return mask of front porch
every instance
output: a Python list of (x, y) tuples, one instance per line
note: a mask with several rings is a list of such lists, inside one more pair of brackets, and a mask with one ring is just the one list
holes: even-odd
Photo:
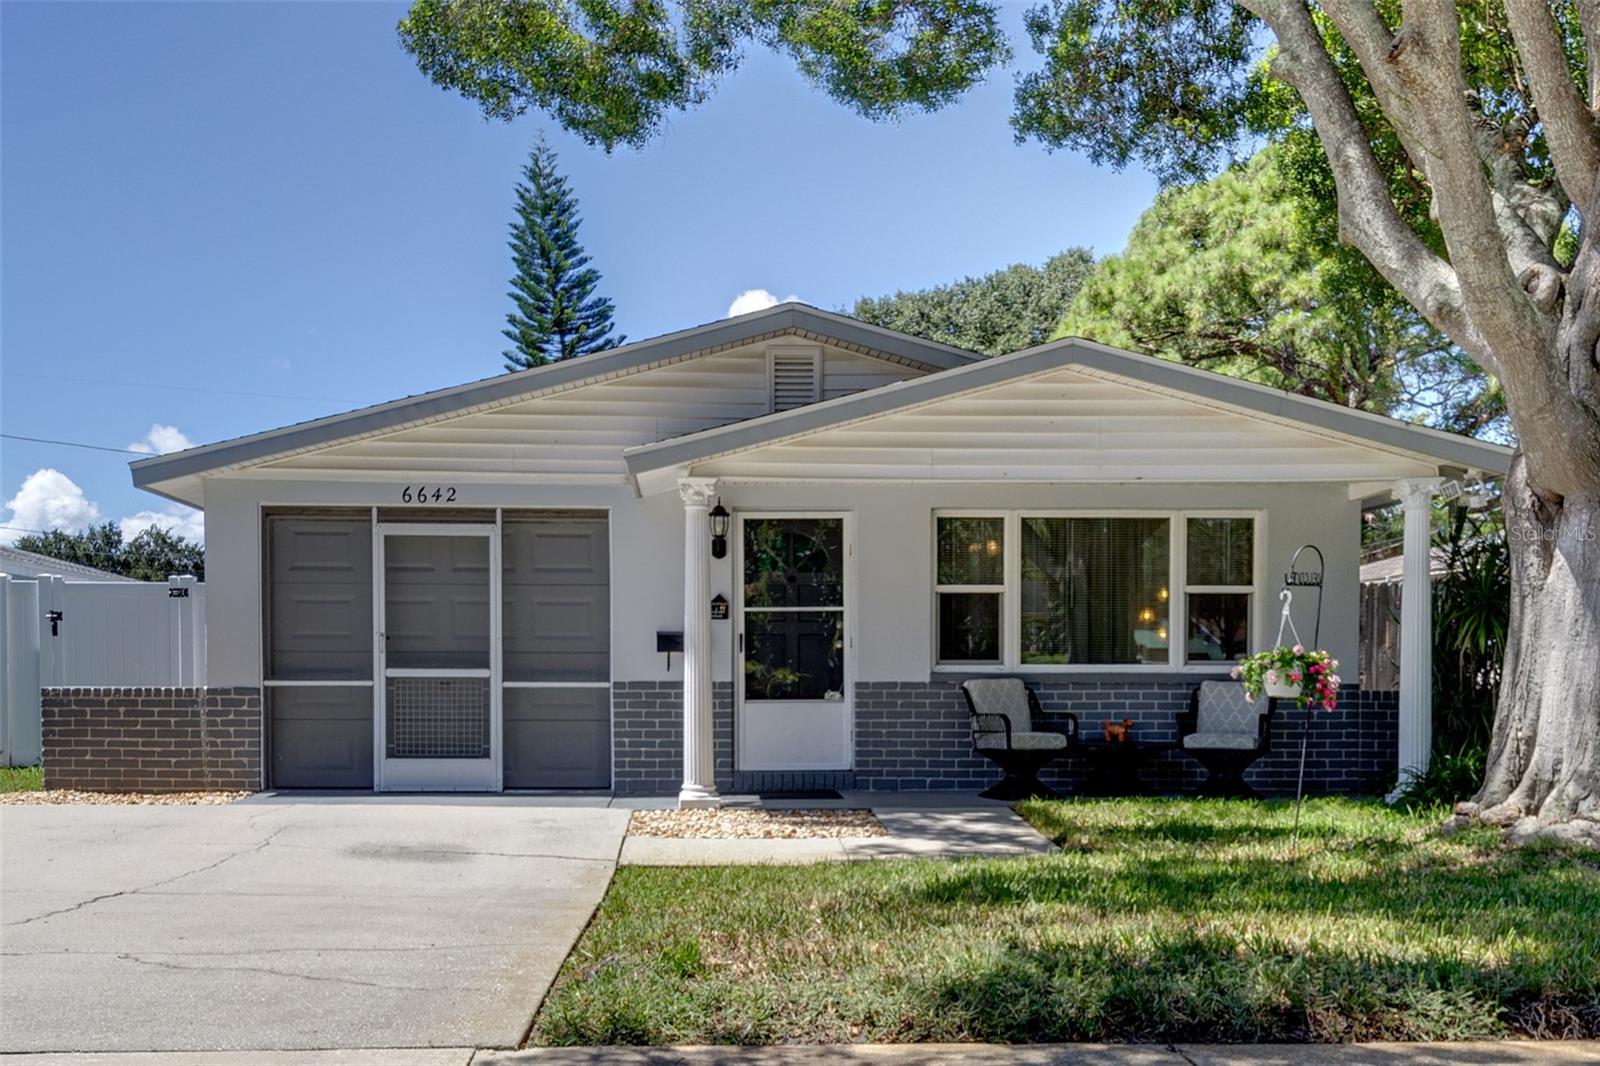
[[(1320, 643), (1346, 662), (1355, 662), (1360, 503), (1346, 486), (1294, 485), (779, 485), (697, 478), (684, 489), (685, 565), (683, 666), (688, 685), (669, 680), (615, 682), (616, 791), (622, 795), (678, 792), (685, 805), (716, 805), (726, 795), (818, 790), (975, 792), (996, 782), (998, 771), (975, 751), (960, 682), (973, 676), (1022, 676), (1039, 697), (1045, 730), (1059, 730), (1070, 713), (1088, 735), (1105, 721), (1131, 720), (1136, 737), (1154, 743), (1178, 741), (1178, 717), (1202, 679), (1225, 679), (1236, 654), (1272, 644), (1278, 633), (1277, 590), (1297, 546), (1316, 542), (1327, 559)], [(1306, 783), (1312, 794), (1371, 794), (1389, 787), (1401, 766), (1417, 766), (1427, 753), (1431, 690), (1365, 691), (1348, 682), (1337, 713), (1285, 711), (1275, 715), (1270, 751), (1248, 771), (1247, 783), (1266, 796), (1293, 793), (1302, 732), (1309, 729)], [(1086, 535), (1086, 561), (1107, 545), (1126, 556), (1154, 553), (1145, 585), (1110, 579), (1085, 586), (1125, 631), (1119, 638), (1037, 637), (1024, 649), (1017, 630), (1039, 625), (1028, 599), (1045, 560), (1010, 551), (1026, 535), (1068, 530)], [(753, 672), (796, 675), (795, 687), (775, 692), (795, 751), (819, 750), (845, 720), (842, 760), (774, 765), (772, 748), (750, 757), (749, 714)], [(947, 586), (936, 571), (950, 533), (968, 536), (979, 515), (992, 516), (997, 583)], [(961, 645), (992, 657), (990, 662), (949, 662), (948, 626), (972, 620), (943, 608), (944, 590), (993, 597), (997, 633), (962, 633)], [(1203, 564), (1183, 544), (1217, 532), (1234, 532), (1238, 585), (1197, 584), (1185, 575)], [(1149, 792), (1192, 793), (1205, 775), (1199, 764), (1178, 750), (1155, 756), (1139, 778)], [(805, 541), (769, 573), (746, 568), (745, 529), (796, 534)], [(1438, 479), (1407, 479), (1391, 488), (1414, 499), (1407, 512), (1414, 550), (1427, 547), (1427, 505)], [(808, 623), (775, 630), (773, 604), (746, 605), (746, 592), (770, 584), (784, 588)], [(1407, 643), (1406, 676), (1429, 678), (1427, 607), (1405, 613), (1421, 637)], [(1070, 795), (1084, 783), (1084, 760), (1070, 754), (1046, 769), (1044, 782)], [(717, 558), (710, 512), (719, 504), (730, 514), (723, 535), (735, 541)], [(824, 616), (814, 598), (830, 603), (827, 651), (804, 650)], [(1294, 621), (1309, 642), (1316, 627), (1314, 603), (1299, 603)], [(1417, 567), (1406, 603), (1429, 601), (1426, 567)], [(822, 736), (803, 733), (812, 707), (823, 711)], [(726, 619), (699, 606), (731, 599)], [(767, 652), (753, 654), (756, 613)], [(1118, 547), (1125, 530), (1136, 530), (1147, 540)]]
[[(1400, 690), (1368, 693), (1349, 683), (1338, 713), (1311, 719), (1306, 776), (1314, 792), (1367, 793), (1426, 765), (1431, 742), (1429, 505), (1446, 478), (1500, 472), (1505, 450), (1075, 340), (624, 451), (630, 477), (644, 499), (683, 503), (682, 803), (714, 805), (722, 789), (768, 787), (769, 773), (800, 774), (801, 787), (970, 788), (993, 782), (995, 773), (975, 753), (957, 685), (964, 676), (1021, 676), (1037, 691), (1045, 719), (1075, 713), (1084, 732), (1127, 718), (1143, 740), (1176, 741), (1176, 717), (1200, 680), (1223, 679), (1240, 656), (1281, 643), (1313, 644), (1356, 669), (1360, 530), (1363, 507), (1398, 498), (1405, 507), (1405, 572)], [(1278, 716), (1269, 754), (1252, 769), (1249, 782), (1269, 794), (1292, 787), (1306, 717), (1298, 713)], [(1153, 761), (1148, 787), (1181, 792), (1201, 771), (1176, 752)], [(630, 714), (671, 704), (671, 686), (627, 689), (619, 703), (619, 734)], [(1316, 588), (1287, 578), (1303, 546), (1317, 548)], [(1049, 782), (1072, 790), (1083, 770), (1070, 756), (1050, 768)], [(1279, 589), (1295, 584), (1290, 619), (1280, 620)], [(618, 789), (644, 766), (622, 759)], [(648, 787), (664, 787), (667, 769), (659, 766)]]

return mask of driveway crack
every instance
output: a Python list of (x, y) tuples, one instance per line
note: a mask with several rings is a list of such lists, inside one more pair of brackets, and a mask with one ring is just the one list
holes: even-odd
[[(607, 864), (614, 863), (614, 858), (547, 853), (488, 851), (459, 848), (432, 848), (408, 846), (391, 851), (363, 851), (360, 856), (366, 858), (403, 858), (407, 855), (444, 855), (468, 857), (495, 857), (541, 859)], [(327, 851), (342, 853), (350, 853), (348, 848), (329, 848), (324, 846), (308, 844), (285, 844), (279, 846), (300, 850)]]
[(102, 894), (70, 905), (17, 921), (3, 924), (8, 928), (20, 927), (61, 915), (75, 912), (105, 901), (130, 896), (160, 888), (188, 877), (213, 870), (234, 859), (259, 852), (267, 847), (279, 835), (291, 826), (282, 826), (254, 845), (231, 852), (207, 864), (149, 884)]
[(435, 991), (425, 986), (391, 984), (346, 977), (319, 975), (262, 967), (240, 966), (193, 966), (161, 961), (129, 953), (119, 953), (114, 957), (134, 964), (175, 971), (206, 973), (224, 972), (251, 973), (316, 982), (399, 991), (415, 991), (422, 992)]

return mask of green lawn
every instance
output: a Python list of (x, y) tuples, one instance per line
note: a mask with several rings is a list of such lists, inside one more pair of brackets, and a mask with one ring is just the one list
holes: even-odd
[(831, 864), (802, 867), (624, 868), (564, 968), (531, 1033), (535, 1044), (619, 1044), (989, 1040), (993, 1041), (1154, 1040), (1258, 1041), (1470, 1038), (1509, 1035), (1600, 1037), (1600, 859), (1569, 852), (1506, 850), (1492, 831), (1474, 830), (1446, 840), (1433, 832), (1442, 812), (1408, 816), (1365, 801), (1309, 801), (1297, 852), (1290, 849), (1290, 805), (1184, 800), (1025, 803), (1023, 815), (1063, 846), (1059, 854), (1040, 858)]
[(43, 786), (42, 767), (0, 767), (0, 793), (6, 793), (41, 790)]

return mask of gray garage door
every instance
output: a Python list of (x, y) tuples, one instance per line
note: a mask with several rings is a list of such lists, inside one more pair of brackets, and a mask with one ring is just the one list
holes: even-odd
[[(503, 749), (505, 788), (605, 788), (611, 784), (610, 693), (609, 541), (606, 515), (592, 512), (507, 513), (502, 522)], [(282, 788), (371, 788), (373, 783), (371, 522), (367, 512), (270, 514), (266, 526), (266, 667), (272, 786)]]
[(266, 521), (266, 670), (272, 786), (284, 788), (372, 788), (373, 781), (371, 527), (369, 515), (328, 513), (316, 515), (270, 515)]
[(609, 601), (609, 542), (606, 516), (590, 513), (504, 516), (501, 566), (503, 570), (504, 782), (506, 788), (601, 788), (610, 786)]

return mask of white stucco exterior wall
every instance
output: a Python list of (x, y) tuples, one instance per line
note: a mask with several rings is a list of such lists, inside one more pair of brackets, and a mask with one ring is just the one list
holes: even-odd
[[(1321, 643), (1344, 662), (1355, 663), (1358, 637), (1359, 504), (1349, 500), (1344, 484), (1194, 484), (916, 485), (855, 483), (838, 485), (725, 484), (721, 499), (731, 511), (846, 511), (852, 515), (855, 557), (853, 600), (857, 681), (927, 680), (932, 670), (932, 512), (949, 508), (1072, 510), (1261, 510), (1266, 512), (1266, 549), (1254, 633), (1258, 647), (1277, 633), (1277, 592), (1293, 551), (1306, 541), (1319, 545), (1328, 561)], [(620, 681), (681, 679), (681, 657), (674, 655), (670, 672), (656, 648), (655, 632), (682, 630), (683, 506), (676, 492), (639, 499), (630, 486), (535, 485), (458, 480), (457, 508), (596, 508), (611, 514), (612, 679)], [(261, 683), (261, 512), (266, 506), (398, 507), (404, 482), (393, 481), (299, 480), (219, 477), (206, 480), (208, 682), (218, 686), (255, 686)], [(715, 680), (730, 680), (733, 666), (732, 621), (712, 623)], [(735, 602), (733, 552), (711, 562), (711, 590)], [(1314, 614), (1313, 593), (1298, 592), (1294, 619), (1309, 642)]]

